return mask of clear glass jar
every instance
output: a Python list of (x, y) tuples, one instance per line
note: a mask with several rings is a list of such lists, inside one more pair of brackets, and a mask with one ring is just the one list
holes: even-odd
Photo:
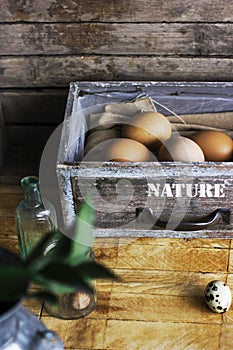
[[(85, 290), (80, 289), (73, 293), (65, 294), (58, 294), (56, 297), (56, 302), (54, 305), (46, 301), (44, 305), (47, 312), (52, 316), (63, 319), (76, 319), (81, 318), (86, 316), (90, 313), (96, 308), (97, 302), (97, 293), (95, 287), (96, 284), (94, 280), (91, 283), (94, 292), (89, 292)], [(89, 255), (89, 260), (94, 260), (94, 254), (91, 248)]]
[(55, 211), (50, 203), (43, 202), (39, 188), (39, 182), (38, 177), (34, 176), (29, 176), (25, 177), (21, 180), (21, 185), (23, 190), (24, 198), (19, 204), (16, 209), (15, 215), (16, 217), (16, 223), (20, 253), (23, 259), (30, 253), (32, 249), (43, 236), (47, 233), (55, 229), (57, 223)]
[(88, 293), (84, 290), (80, 290), (74, 293), (57, 295), (57, 300), (56, 304), (51, 304), (48, 302), (45, 303), (45, 308), (49, 315), (53, 316), (57, 318), (66, 319), (76, 319), (81, 318), (86, 316), (90, 313), (96, 308), (97, 302), (97, 292), (92, 293)]

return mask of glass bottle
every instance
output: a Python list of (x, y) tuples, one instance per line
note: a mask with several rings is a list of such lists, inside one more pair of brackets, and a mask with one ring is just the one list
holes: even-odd
[[(90, 313), (96, 308), (97, 302), (97, 293), (95, 289), (95, 283), (94, 279), (91, 283), (94, 292), (89, 292), (86, 290), (78, 290), (74, 293), (62, 294), (57, 294), (56, 298), (56, 302), (54, 305), (46, 301), (44, 305), (47, 312), (52, 316), (63, 319), (76, 319), (81, 318), (86, 316)], [(89, 260), (94, 260), (94, 254), (91, 248), (89, 255)]]
[(39, 182), (38, 177), (34, 176), (29, 176), (22, 178), (21, 185), (23, 190), (24, 198), (19, 204), (16, 209), (15, 215), (16, 217), (16, 223), (20, 253), (23, 259), (30, 253), (32, 249), (43, 236), (47, 233), (53, 230), (56, 226), (56, 215), (55, 211), (50, 203), (43, 202), (39, 188)]

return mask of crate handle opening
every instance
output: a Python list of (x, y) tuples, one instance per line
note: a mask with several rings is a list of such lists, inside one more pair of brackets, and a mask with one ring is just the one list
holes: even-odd
[[(208, 215), (203, 217), (198, 221), (188, 222), (183, 221), (173, 230), (178, 231), (191, 231), (207, 229), (211, 226), (213, 226), (217, 224), (223, 224), (228, 225), (230, 224), (231, 210), (230, 208), (218, 208)], [(149, 214), (151, 218), (155, 223), (153, 228), (157, 227), (161, 228), (166, 229), (168, 222), (162, 220), (158, 218), (152, 209), (148, 207), (139, 207), (137, 208), (136, 209), (136, 217), (140, 217), (138, 216), (143, 212), (145, 212)]]

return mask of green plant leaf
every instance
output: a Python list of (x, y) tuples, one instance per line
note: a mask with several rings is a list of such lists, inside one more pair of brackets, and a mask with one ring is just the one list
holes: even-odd
[[(4, 287), (0, 289), (0, 299), (9, 297), (11, 299), (17, 295), (17, 298), (26, 295), (30, 297), (44, 298), (54, 303), (57, 294), (63, 294), (76, 292), (80, 290), (88, 292), (94, 292), (92, 286), (92, 280), (96, 278), (104, 278), (117, 279), (114, 273), (102, 265), (90, 260), (90, 254), (94, 239), (93, 234), (93, 224), (95, 217), (93, 208), (91, 204), (90, 200), (86, 200), (81, 206), (78, 214), (73, 236), (70, 238), (58, 230), (52, 232), (48, 232), (34, 248), (29, 255), (23, 262), (22, 266), (10, 266), (0, 269), (0, 274), (1, 286), (3, 280)], [(43, 291), (27, 294), (27, 287), (30, 282), (34, 282), (42, 287)]]
[(33, 278), (34, 281), (44, 287), (45, 289), (55, 293), (70, 293), (74, 292), (79, 289), (84, 289), (90, 291), (93, 289), (86, 283), (85, 279), (81, 276), (77, 274), (75, 268), (65, 264), (61, 263), (54, 263), (48, 265), (35, 276)]
[(76, 267), (75, 269), (77, 274), (81, 276), (96, 279), (100, 278), (103, 279), (110, 279), (119, 280), (119, 277), (115, 275), (112, 271), (104, 266), (93, 261), (94, 262), (90, 261), (81, 264), (77, 266)]
[(31, 273), (24, 266), (18, 265), (19, 266), (13, 265), (1, 265), (0, 268), (0, 279), (1, 283), (0, 292), (0, 300), (4, 301), (11, 300), (17, 300), (19, 299), (26, 294), (27, 288), (28, 288), (31, 277)]
[(28, 268), (38, 272), (42, 269), (47, 265), (53, 262), (66, 261), (66, 257), (70, 255), (69, 254), (71, 249), (71, 240), (67, 237), (60, 231), (56, 230), (48, 233), (43, 237), (25, 260), (25, 264)]
[(52, 280), (42, 275), (38, 275), (33, 278), (33, 282), (34, 282), (39, 285), (45, 290), (52, 293), (59, 294), (64, 294), (71, 293), (75, 292), (76, 288), (72, 287), (69, 284), (67, 287), (67, 285), (56, 280)]
[(81, 262), (83, 257), (87, 256), (93, 244), (94, 239), (93, 232), (93, 225), (95, 217), (94, 210), (91, 204), (90, 199), (89, 199), (83, 203), (77, 216), (77, 219), (73, 237), (72, 236), (71, 250), (69, 255), (67, 259), (67, 264), (74, 266)]
[[(82, 204), (79, 212), (76, 218), (76, 223), (74, 229), (73, 236), (70, 238), (58, 230), (53, 232), (50, 232), (45, 236), (41, 240), (36, 246), (25, 260), (25, 264), (31, 269), (39, 271), (52, 262), (62, 261), (66, 264), (74, 266), (86, 260), (88, 254), (93, 243), (94, 239), (92, 232), (92, 225), (94, 221), (94, 211), (89, 201)], [(53, 245), (52, 251), (48, 251), (48, 245)]]

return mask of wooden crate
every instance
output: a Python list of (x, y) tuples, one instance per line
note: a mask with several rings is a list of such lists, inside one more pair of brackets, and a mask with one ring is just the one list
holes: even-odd
[[(101, 113), (106, 106), (115, 103), (129, 102), (148, 97), (157, 110), (167, 116), (174, 113), (180, 116), (190, 114), (208, 119), (210, 115), (214, 115), (220, 120), (227, 114), (230, 121), (229, 135), (233, 133), (233, 83), (215, 83), (133, 82), (81, 82), (71, 83), (60, 144), (57, 168), (58, 179), (63, 217), (66, 226), (70, 227), (74, 221), (75, 214), (86, 195), (90, 193), (96, 213), (95, 233), (97, 237), (113, 237), (117, 236), (138, 237), (219, 237), (228, 238), (232, 236), (233, 223), (231, 217), (231, 211), (233, 207), (233, 162), (204, 162), (192, 163), (184, 162), (116, 162), (86, 161), (84, 156), (85, 140), (95, 124), (90, 124), (89, 114)], [(198, 189), (194, 197), (188, 195), (190, 188)], [(190, 132), (185, 129), (185, 135)]]

